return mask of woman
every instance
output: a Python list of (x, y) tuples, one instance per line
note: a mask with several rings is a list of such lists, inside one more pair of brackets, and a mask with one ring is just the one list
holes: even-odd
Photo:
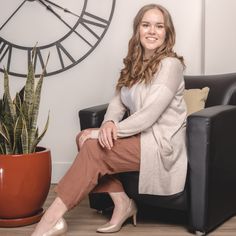
[[(116, 93), (110, 103), (102, 125), (99, 129), (88, 129), (80, 133), (77, 137), (77, 143), (80, 151), (72, 166), (59, 183), (56, 189), (58, 196), (46, 212), (32, 235), (37, 236), (60, 235), (68, 229), (62, 216), (65, 212), (77, 205), (90, 192), (108, 192), (114, 203), (113, 215), (108, 223), (98, 228), (97, 232), (118, 232), (126, 219), (132, 216), (135, 225), (136, 221), (137, 208), (133, 200), (127, 196), (120, 182), (113, 174), (130, 171), (140, 171), (139, 184), (139, 193), (163, 195), (170, 195), (183, 191), (186, 177), (187, 163), (185, 140), (186, 107), (183, 98), (184, 85), (183, 74), (184, 63), (182, 58), (172, 51), (175, 41), (175, 32), (171, 17), (166, 9), (159, 5), (152, 4), (142, 7), (134, 19), (133, 35), (129, 43), (128, 53), (124, 61), (124, 67), (121, 72), (116, 88)], [(127, 109), (130, 115), (125, 120), (121, 119)]]

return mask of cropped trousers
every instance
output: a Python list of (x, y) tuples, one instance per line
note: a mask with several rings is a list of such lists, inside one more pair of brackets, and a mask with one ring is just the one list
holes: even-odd
[(114, 145), (111, 150), (101, 147), (97, 139), (88, 139), (83, 145), (73, 163), (64, 176), (59, 182), (55, 189), (58, 195), (67, 207), (68, 210), (74, 207), (91, 192), (124, 192), (122, 184), (116, 177), (117, 173), (133, 171), (139, 171), (140, 167), (140, 134), (130, 137), (114, 140)]

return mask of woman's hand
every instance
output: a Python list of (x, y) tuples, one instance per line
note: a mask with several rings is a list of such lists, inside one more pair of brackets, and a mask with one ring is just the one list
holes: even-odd
[(82, 131), (77, 135), (76, 140), (77, 146), (79, 151), (81, 149), (84, 143), (87, 139), (91, 138), (91, 134), (92, 130), (90, 129), (86, 129)]
[(115, 123), (111, 121), (108, 121), (104, 123), (100, 128), (98, 136), (98, 140), (100, 144), (103, 148), (105, 147), (110, 150), (113, 146), (113, 140), (116, 140), (117, 138), (117, 129)]

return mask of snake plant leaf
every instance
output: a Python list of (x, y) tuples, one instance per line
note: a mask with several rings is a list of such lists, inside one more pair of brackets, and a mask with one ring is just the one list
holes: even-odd
[(21, 115), (22, 111), (22, 102), (20, 96), (20, 94), (18, 93), (16, 93), (16, 96), (14, 100), (13, 101), (14, 107), (15, 105), (16, 112), (16, 116), (19, 117)]
[(4, 144), (5, 148), (5, 153), (8, 154), (13, 154), (12, 151), (12, 150), (7, 143)]
[[(32, 144), (32, 149), (29, 151), (34, 152), (36, 148), (38, 143), (41, 141), (47, 130), (49, 125), (49, 121), (50, 113), (48, 113), (48, 117), (44, 128), (42, 132), (39, 136), (35, 138)], [(36, 130), (37, 132), (39, 131), (37, 130)]]
[(39, 132), (37, 127), (35, 134), (35, 138), (37, 138), (39, 136)]
[(29, 146), (30, 150), (32, 150), (32, 146), (34, 141), (35, 134), (37, 126), (37, 121), (39, 109), (40, 101), (41, 90), (43, 81), (43, 76), (40, 76), (40, 78), (37, 84), (36, 91), (35, 89), (35, 94), (33, 103), (31, 115), (30, 117), (31, 119), (29, 120), (31, 129), (30, 128), (29, 137)]
[(2, 136), (1, 134), (0, 137), (0, 144), (3, 148), (4, 144), (4, 142), (5, 142), (3, 137)]
[(34, 93), (34, 77), (33, 66), (31, 62), (29, 66), (29, 71), (27, 77), (26, 83), (24, 91), (24, 97), (22, 107), (22, 112), (23, 112), (25, 117), (26, 123), (28, 130), (30, 130), (30, 116), (32, 109), (33, 105)]
[(0, 143), (0, 154), (5, 154), (5, 149), (4, 151), (3, 145), (4, 144)]
[(27, 106), (30, 107), (33, 101), (32, 94), (34, 94), (34, 85), (35, 87), (34, 83), (35, 79), (34, 70), (33, 62), (31, 61), (30, 60), (28, 71), (26, 83), (25, 85), (24, 92), (25, 97), (24, 98)]
[(34, 99), (34, 95), (35, 79), (34, 66), (33, 61), (35, 61), (36, 57), (35, 59), (36, 52), (35, 54), (36, 48), (35, 46), (32, 50), (32, 58), (29, 63), (28, 68), (28, 72), (26, 81), (23, 92), (24, 96), (22, 110), (24, 114), (28, 131), (30, 131), (31, 127), (30, 126), (30, 119), (32, 112)]
[(4, 123), (4, 125), (8, 131), (8, 133), (10, 138), (10, 142), (13, 141), (14, 125), (15, 120), (13, 120), (10, 109), (10, 105), (9, 105), (6, 94), (4, 94), (3, 97), (3, 113), (1, 115), (2, 119), (1, 122), (3, 126)]
[(13, 125), (16, 119), (16, 113), (14, 105), (10, 94), (9, 83), (9, 78), (8, 74), (6, 70), (4, 70), (4, 92), (2, 104), (3, 111), (2, 112), (1, 117), (3, 121), (1, 122), (4, 123), (4, 127), (2, 123), (2, 126), (7, 130), (8, 137), (10, 141), (5, 145), (8, 152), (11, 152), (12, 147), (13, 146), (8, 144), (13, 142), (14, 125)]
[(0, 120), (2, 120), (3, 108), (3, 101), (4, 100), (0, 99)]
[(2, 119), (7, 126), (13, 123), (14, 122), (11, 115), (10, 108), (9, 104), (8, 103), (6, 94), (4, 93), (2, 102), (3, 110), (2, 115), (1, 113)]
[(33, 152), (35, 152), (36, 148), (38, 143), (37, 140), (39, 136), (39, 134), (38, 127), (35, 131), (34, 136), (34, 138), (31, 144), (31, 148), (30, 150), (31, 154)]
[(6, 70), (4, 70), (4, 86), (3, 105), (3, 111), (4, 109), (3, 116), (4, 124), (3, 128), (6, 128), (8, 134), (9, 134), (8, 138), (10, 139), (10, 142), (13, 138), (13, 125), (15, 121), (16, 117), (15, 107), (11, 98), (9, 86), (9, 78)]
[(0, 133), (1, 139), (2, 137), (5, 141), (9, 143), (10, 141), (8, 137), (6, 136), (8, 136), (5, 132), (5, 128), (4, 130), (2, 124), (0, 127)]
[(16, 124), (15, 122), (14, 132), (14, 136), (13, 151), (14, 154), (17, 154), (21, 151), (19, 150), (18, 149), (18, 148), (20, 145), (21, 136), (23, 127), (23, 122), (24, 118), (22, 114), (17, 118)]
[(37, 121), (39, 109), (41, 94), (42, 87), (44, 76), (45, 70), (46, 72), (46, 67), (48, 63), (49, 57), (49, 55), (48, 55), (45, 66), (43, 69), (43, 70), (42, 74), (41, 74), (36, 87), (35, 91), (33, 104), (32, 111), (30, 117), (31, 117), (30, 124), (31, 130), (30, 128), (29, 137), (29, 150), (33, 150), (34, 149), (33, 145), (34, 147), (35, 134), (37, 126)]
[(16, 118), (16, 115), (13, 102), (11, 98), (9, 86), (9, 78), (8, 74), (6, 70), (4, 70), (4, 89), (5, 93), (4, 91), (5, 99), (6, 99), (9, 111), (9, 118), (14, 122)]
[(24, 90), (25, 92), (25, 86), (20, 90), (19, 94), (21, 102), (22, 104), (24, 100), (24, 93), (25, 95)]
[(5, 139), (4, 146), (5, 146), (6, 154), (13, 154), (12, 144), (11, 142), (11, 138), (8, 130), (5, 124), (3, 122), (1, 125), (0, 135)]
[(29, 152), (28, 137), (28, 132), (26, 123), (23, 119), (23, 123), (21, 136), (22, 152), (24, 154), (30, 153)]

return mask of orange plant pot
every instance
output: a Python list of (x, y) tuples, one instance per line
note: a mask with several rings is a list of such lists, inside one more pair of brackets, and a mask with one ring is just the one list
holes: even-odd
[(43, 213), (42, 207), (47, 197), (49, 191), (51, 180), (51, 157), (50, 150), (40, 147), (35, 153), (16, 155), (0, 155), (0, 227), (13, 227), (31, 224), (39, 221)]

